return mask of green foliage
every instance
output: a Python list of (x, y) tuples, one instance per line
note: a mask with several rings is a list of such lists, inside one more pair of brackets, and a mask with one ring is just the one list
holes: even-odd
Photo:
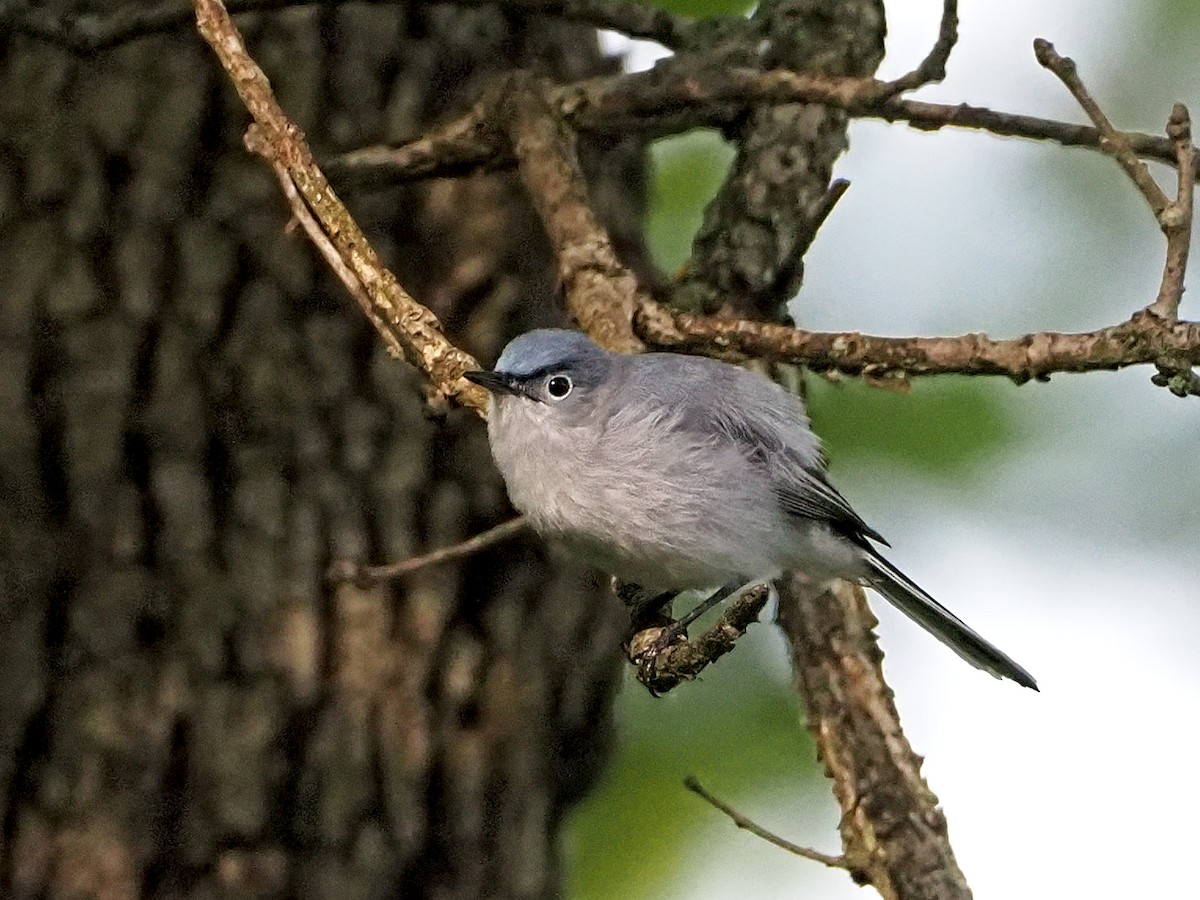
[(653, 175), (647, 222), (647, 240), (655, 261), (664, 271), (673, 272), (686, 261), (690, 254), (692, 240), (701, 223), (705, 207), (718, 188), (732, 158), (732, 149), (713, 131), (695, 131), (682, 136), (660, 140), (652, 146)]
[(783, 654), (782, 648), (765, 626), (754, 626), (733, 653), (716, 663), (702, 679), (661, 698), (653, 698), (630, 677), (615, 710), (620, 734), (616, 756), (604, 782), (586, 802), (573, 821), (569, 896), (578, 900), (658, 896), (677, 879), (698, 825), (719, 814), (681, 786), (689, 773), (730, 803), (774, 789), (801, 794), (805, 781), (818, 776), (813, 746), (801, 725), (797, 698), (787, 683), (766, 670), (762, 657)]
[(654, 0), (653, 5), (667, 10), (673, 13), (686, 15), (695, 18), (706, 18), (721, 15), (745, 15), (757, 4), (743, 0)]
[(1009, 401), (1015, 386), (1000, 379), (944, 376), (932, 379), (915, 379), (910, 393), (902, 394), (869, 386), (852, 379), (843, 384), (831, 384), (820, 378), (810, 378), (809, 408), (815, 428), (835, 464), (856, 463), (900, 465), (934, 475), (957, 476), (979, 465), (980, 461), (1014, 444), (1018, 429)]

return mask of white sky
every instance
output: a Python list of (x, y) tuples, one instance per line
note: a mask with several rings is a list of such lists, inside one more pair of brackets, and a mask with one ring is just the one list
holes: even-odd
[[(925, 773), (947, 812), (954, 847), (978, 900), (1197, 896), (1185, 868), (1194, 851), (1200, 772), (1200, 563), (1195, 542), (1200, 522), (1200, 399), (1179, 400), (1149, 384), (1149, 369), (1056, 379), (1017, 391), (1012, 407), (1024, 432), (1022, 445), (960, 491), (892, 472), (843, 474), (840, 485), (882, 533), (898, 536), (894, 561), (1040, 679), (1040, 696), (974, 672), (881, 602), (876, 604), (889, 673), (909, 738), (926, 760)], [(1154, 298), (1162, 263), (1162, 240), (1144, 206), (1114, 165), (1095, 154), (967, 133), (921, 134), (899, 125), (854, 123), (851, 150), (835, 172), (853, 183), (809, 254), (797, 316), (806, 327), (929, 334), (977, 330), (1003, 335), (1050, 327), (1081, 331), (1117, 322)], [(1118, 2), (976, 0), (960, 8), (961, 36), (945, 83), (920, 96), (1080, 121), (1062, 85), (1032, 59), (1032, 38), (1045, 36), (1079, 63), (1081, 74), (1122, 125), (1160, 131), (1173, 99), (1185, 100), (1200, 114), (1200, 65), (1194, 55), (1159, 53), (1141, 24), (1146, 8)], [(715, 814), (688, 849), (689, 869), (674, 898), (863, 898), (845, 875), (787, 855), (730, 826)], [(804, 787), (738, 805), (794, 841), (836, 850), (836, 814), (827, 795), (806, 795)], [(939, 2), (893, 2), (885, 77), (907, 70), (925, 53), (936, 32)], [(1200, 289), (1185, 296), (1183, 314), (1200, 319)]]

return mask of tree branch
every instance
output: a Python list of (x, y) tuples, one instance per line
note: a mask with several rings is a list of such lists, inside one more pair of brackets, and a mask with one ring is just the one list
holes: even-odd
[(220, 0), (195, 0), (197, 28), (217, 55), (258, 127), (247, 134), (250, 149), (261, 154), (292, 182), (343, 265), (335, 268), (344, 281), (350, 273), (362, 288), (350, 290), (361, 301), (365, 294), (368, 316), (390, 348), (398, 348), (402, 356), (427, 376), (437, 396), (456, 399), (484, 414), (488, 405), (485, 391), (462, 378), (462, 371), (478, 368), (476, 361), (447, 340), (436, 317), (404, 291), (392, 274), (384, 266), (315, 163), (300, 130), (290, 122), (274, 98), (264, 73), (247, 53), (240, 35)]
[[(1178, 169), (1177, 199), (1171, 201), (1153, 178), (1144, 162), (1139, 159), (1123, 135), (1115, 130), (1078, 75), (1074, 61), (1058, 54), (1050, 42), (1040, 39), (1034, 41), (1035, 54), (1039, 62), (1060, 78), (1096, 126), (1102, 137), (1101, 148), (1113, 156), (1144, 197), (1168, 242), (1164, 270), (1156, 300), (1145, 308), (1145, 315), (1175, 323), (1182, 298), (1192, 231), (1195, 167), (1190, 118), (1187, 108), (1178, 102), (1174, 106), (1166, 128)], [(1188, 363), (1196, 362), (1178, 354), (1169, 360), (1158, 360), (1159, 374), (1153, 380), (1157, 384), (1164, 375), (1173, 392), (1181, 396), (1190, 394), (1195, 383)]]
[[(847, 116), (835, 106), (791, 103), (753, 105), (724, 131), (737, 151), (718, 190), (707, 204), (671, 299), (676, 307), (699, 312), (721, 311), (753, 318), (775, 318), (785, 314), (786, 303), (800, 288), (803, 272), (802, 246), (815, 235), (815, 221), (828, 197), (832, 168), (847, 146)], [(847, 88), (844, 98), (869, 89), (869, 76), (883, 59), (886, 27), (879, 0), (841, 0), (826, 3), (762, 0), (750, 20), (763, 47), (754, 62), (779, 67), (773, 70)], [(692, 59), (671, 59), (672, 78), (688, 77), (695, 83), (694, 92), (725, 76), (720, 56), (701, 70)], [(863, 93), (862, 102), (874, 102)]]
[(1121, 325), (1083, 333), (1040, 332), (1005, 340), (993, 340), (980, 333), (950, 337), (884, 337), (859, 334), (812, 332), (783, 325), (684, 313), (654, 302), (639, 305), (634, 329), (652, 347), (735, 359), (756, 357), (806, 366), (817, 371), (836, 370), (847, 374), (872, 376), (956, 374), (1005, 376), (1020, 384), (1032, 379), (1045, 380), (1053, 373), (1110, 370), (1155, 362), (1166, 356), (1195, 365), (1200, 363), (1200, 322), (1170, 322), (1140, 313)]
[[(1100, 149), (1101, 134), (1096, 127), (1007, 112), (966, 104), (951, 105), (898, 99), (886, 102), (877, 109), (863, 111), (858, 115), (883, 119), (890, 122), (905, 122), (917, 130), (934, 131), (946, 127), (980, 130), (1000, 136), (1050, 141), (1063, 146)], [(1174, 163), (1175, 159), (1170, 142), (1161, 136), (1135, 132), (1121, 132), (1137, 156), (1168, 164)]]
[(780, 267), (769, 288), (779, 295), (786, 297), (795, 292), (791, 289), (800, 283), (805, 256), (815, 240), (820, 229), (850, 186), (850, 181), (839, 178), (833, 180), (817, 201), (807, 212), (802, 223), (803, 227), (796, 234), (796, 245)]
[(490, 95), (472, 106), (468, 112), (442, 125), (430, 127), (421, 137), (397, 146), (377, 145), (358, 149), (324, 161), (324, 169), (331, 181), (352, 185), (356, 188), (382, 187), (390, 183), (439, 177), (456, 177), (473, 173), (510, 169), (516, 164), (511, 148), (495, 120), (495, 97)]
[(342, 258), (302, 197), (286, 168), (274, 158), (258, 124), (251, 124), (243, 138), (247, 148), (267, 159), (276, 174), (280, 187), (292, 210), (293, 222), (300, 226), (334, 273), (381, 336), (388, 351), (395, 358), (403, 358), (403, 347), (398, 337), (380, 316), (362, 282)]
[(683, 781), (685, 787), (728, 817), (739, 828), (748, 831), (766, 841), (790, 853), (822, 864), (832, 868), (852, 869), (850, 862), (843, 856), (831, 855), (795, 844), (762, 827), (706, 790), (694, 776), (689, 775)]
[[(630, 104), (642, 111), (606, 106), (578, 96), (570, 86), (559, 89), (556, 101), (565, 117), (576, 129), (598, 133), (624, 133), (632, 129), (658, 135), (674, 134), (701, 125), (724, 126), (751, 104), (809, 102), (845, 108), (852, 116), (904, 122), (922, 131), (952, 127), (986, 131), (998, 135), (1056, 142), (1064, 146), (1099, 148), (1102, 139), (1097, 128), (964, 104), (948, 105), (890, 97), (899, 82), (930, 67), (946, 43), (946, 14), (934, 52), (912, 73), (892, 83), (866, 79), (842, 79), (862, 83), (850, 88), (820, 79), (780, 83), (776, 74), (747, 68), (732, 77), (734, 83), (717, 91), (717, 96), (696, 96), (693, 77), (666, 79), (653, 102)], [(463, 120), (435, 130), (399, 147), (366, 148), (330, 162), (340, 176), (370, 168), (382, 169), (379, 177), (388, 181), (457, 176), (471, 171), (512, 167), (514, 158), (496, 144), (497, 132)], [(178, 28), (191, 19), (191, 7), (172, 1), (150, 8), (126, 7), (112, 13), (63, 16), (20, 2), (8, 2), (0, 20), (11, 32), (42, 40), (81, 54), (94, 53), (132, 40)], [(673, 46), (693, 46), (700, 38), (694, 22), (650, 8), (651, 20), (640, 21), (647, 11), (640, 3), (617, 4), (585, 0), (578, 4), (557, 0), (512, 0), (518, 8), (574, 19)], [(1139, 157), (1174, 165), (1178, 160), (1169, 139), (1137, 132), (1120, 133)], [(607, 92), (638, 92), (663, 74), (653, 71), (593, 82), (591, 89), (600, 100)], [(229, 0), (229, 13), (264, 12), (314, 4), (317, 0)], [(502, 0), (462, 0), (462, 5), (483, 5)], [(603, 15), (590, 13), (594, 4), (603, 7)]]
[[(758, 356), (853, 374), (1001, 374), (1020, 382), (1058, 372), (1078, 372), (1168, 361), (1174, 372), (1200, 363), (1200, 325), (1166, 321), (1177, 302), (1187, 250), (1182, 228), (1176, 225), (1162, 293), (1147, 315), (1098, 331), (1077, 334), (1041, 333), (998, 342), (979, 334), (948, 338), (887, 338), (853, 334), (820, 334), (769, 324), (696, 316), (671, 311), (638, 294), (636, 283), (616, 260), (603, 230), (589, 210), (567, 130), (557, 120), (544, 88), (536, 95), (530, 90), (513, 91), (512, 139), (526, 161), (526, 179), (552, 236), (573, 311), (590, 332), (622, 341), (622, 322), (609, 321), (614, 310), (630, 310), (637, 336), (658, 347), (722, 355)], [(285, 170), (329, 237), (325, 243), (344, 263), (340, 276), (352, 271), (362, 290), (351, 289), (389, 345), (428, 373), (441, 396), (458, 396), (479, 410), (487, 405), (481, 390), (460, 379), (461, 372), (477, 364), (446, 341), (434, 316), (404, 292), (380, 262), (316, 166), (299, 133), (276, 105), (264, 76), (246, 54), (230, 20), (202, 16), (202, 31), (214, 46), (259, 125), (253, 145)], [(1191, 185), (1192, 151), (1185, 119), (1174, 119), (1173, 139), (1183, 183)], [(471, 136), (484, 127), (482, 105), (458, 133)], [(869, 79), (831, 79), (853, 95), (847, 84), (875, 83)], [(1178, 208), (1190, 205), (1190, 192), (1183, 190)], [(201, 0), (201, 12), (215, 5)], [(610, 302), (614, 283), (618, 300)], [(297, 206), (297, 219), (307, 223)]]
[(1159, 218), (1160, 224), (1167, 238), (1167, 255), (1159, 294), (1155, 302), (1148, 307), (1146, 311), (1169, 321), (1176, 320), (1184, 289), (1184, 281), (1192, 236), (1195, 176), (1195, 150), (1192, 142), (1190, 117), (1187, 108), (1182, 104), (1176, 103), (1166, 127), (1175, 149), (1178, 165), (1177, 198)]
[(947, 73), (945, 67), (950, 54), (958, 39), (958, 31), (957, 4), (956, 0), (944, 0), (938, 36), (933, 47), (917, 68), (899, 78), (887, 83), (885, 97), (890, 98), (904, 92), (917, 89), (928, 84), (942, 81)]
[(768, 585), (758, 584), (728, 602), (717, 622), (693, 641), (683, 640), (662, 647), (660, 639), (673, 623), (669, 618), (631, 634), (627, 643), (627, 656), (636, 669), (636, 677), (653, 695), (661, 695), (687, 681), (693, 680), (709, 665), (732, 650), (737, 641), (757, 619), (770, 597)]
[(419, 556), (398, 562), (375, 566), (359, 566), (343, 559), (334, 563), (327, 574), (328, 580), (338, 582), (349, 581), (364, 587), (383, 581), (399, 578), (428, 567), (439, 565), (469, 556), (519, 535), (528, 528), (528, 521), (522, 517), (516, 517), (449, 547), (443, 547)]
[(1122, 135), (1115, 129), (1078, 76), (1075, 61), (1059, 55), (1050, 42), (1040, 38), (1033, 41), (1037, 61), (1056, 75), (1065, 85), (1097, 128), (1101, 136), (1100, 149), (1114, 157), (1141, 192), (1158, 219), (1171, 202), (1154, 180), (1145, 164), (1138, 158)]
[[(905, 123), (921, 131), (935, 131), (947, 127), (984, 131), (995, 135), (1053, 142), (1063, 146), (1099, 149), (1102, 135), (1096, 127), (1012, 113), (966, 104), (941, 104), (899, 98), (885, 99), (886, 83), (872, 79), (822, 78), (775, 70), (738, 69), (729, 71), (707, 70), (692, 77), (670, 76), (654, 70), (563, 86), (553, 91), (552, 100), (565, 120), (576, 130), (603, 135), (617, 135), (637, 132), (661, 137), (701, 126), (727, 127), (752, 104), (816, 103), (845, 109), (850, 116)], [(396, 181), (461, 175), (472, 170), (510, 168), (515, 161), (509, 150), (497, 146), (497, 133), (479, 125), (474, 110), (462, 118), (430, 130), (422, 137), (395, 147), (375, 147), (357, 151), (334, 160), (339, 176), (365, 177), (367, 167), (380, 167), (380, 180)], [(1167, 137), (1136, 132), (1120, 133), (1137, 156), (1171, 165), (1178, 165), (1176, 150)]]
[(841, 581), (825, 592), (796, 577), (780, 580), (779, 624), (790, 642), (797, 689), (806, 702), (806, 720), (842, 811), (840, 827), (846, 860), (852, 861), (855, 880), (872, 884), (886, 900), (968, 900), (972, 894), (952, 852), (945, 818), (934, 795), (920, 774), (921, 760), (912, 749), (902, 731), (891, 692), (881, 673), (882, 654), (872, 631), (876, 624), (860, 587)]
[(575, 137), (548, 99), (548, 86), (527, 73), (514, 73), (499, 105), (521, 177), (551, 241), (568, 310), (585, 331), (607, 349), (628, 353), (643, 349), (632, 328), (633, 313), (638, 303), (647, 301), (634, 275), (620, 263), (607, 233), (588, 201), (586, 183), (575, 152)]

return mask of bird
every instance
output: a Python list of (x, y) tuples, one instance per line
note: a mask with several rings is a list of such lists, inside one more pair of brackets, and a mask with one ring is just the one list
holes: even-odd
[(1037, 691), (1037, 682), (1025, 669), (978, 634), (886, 559), (878, 547), (891, 545), (855, 511), (829, 480), (823, 451), (801, 400), (762, 374), (716, 359), (666, 352), (624, 354), (605, 351), (584, 334), (568, 329), (537, 329), (509, 341), (492, 370), (466, 371), (463, 377), (489, 391), (488, 441), (512, 503), (540, 536), (559, 542), (570, 552), (652, 596), (667, 597), (684, 591), (720, 587), (681, 624), (740, 589), (797, 570), (819, 584), (844, 579), (871, 587), (973, 666)]

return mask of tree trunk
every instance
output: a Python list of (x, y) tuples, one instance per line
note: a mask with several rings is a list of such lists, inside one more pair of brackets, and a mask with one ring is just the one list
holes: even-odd
[[(479, 421), (461, 410), (436, 419), (426, 412), (415, 375), (382, 353), (372, 331), (302, 238), (284, 232), (288, 213), (269, 169), (241, 147), (247, 118), (208, 51), (187, 26), (83, 59), (26, 37), (0, 37), (0, 403), (0, 802), (3, 814), (2, 897), (552, 897), (560, 891), (559, 830), (565, 811), (590, 786), (608, 755), (624, 615), (600, 577), (550, 561), (540, 543), (522, 539), (380, 588), (329, 584), (324, 573), (334, 560), (386, 561), (453, 543), (510, 515)], [(323, 154), (414, 134), (432, 118), (464, 107), (498, 71), (520, 65), (568, 78), (605, 69), (586, 29), (484, 9), (353, 5), (299, 8), (239, 20), (285, 107)], [(352, 194), (347, 199), (407, 288), (437, 313), (464, 347), (490, 361), (508, 336), (558, 316), (547, 243), (513, 176), (497, 175)], [(632, 142), (588, 150), (596, 199), (617, 239), (637, 240), (641, 148)]]

